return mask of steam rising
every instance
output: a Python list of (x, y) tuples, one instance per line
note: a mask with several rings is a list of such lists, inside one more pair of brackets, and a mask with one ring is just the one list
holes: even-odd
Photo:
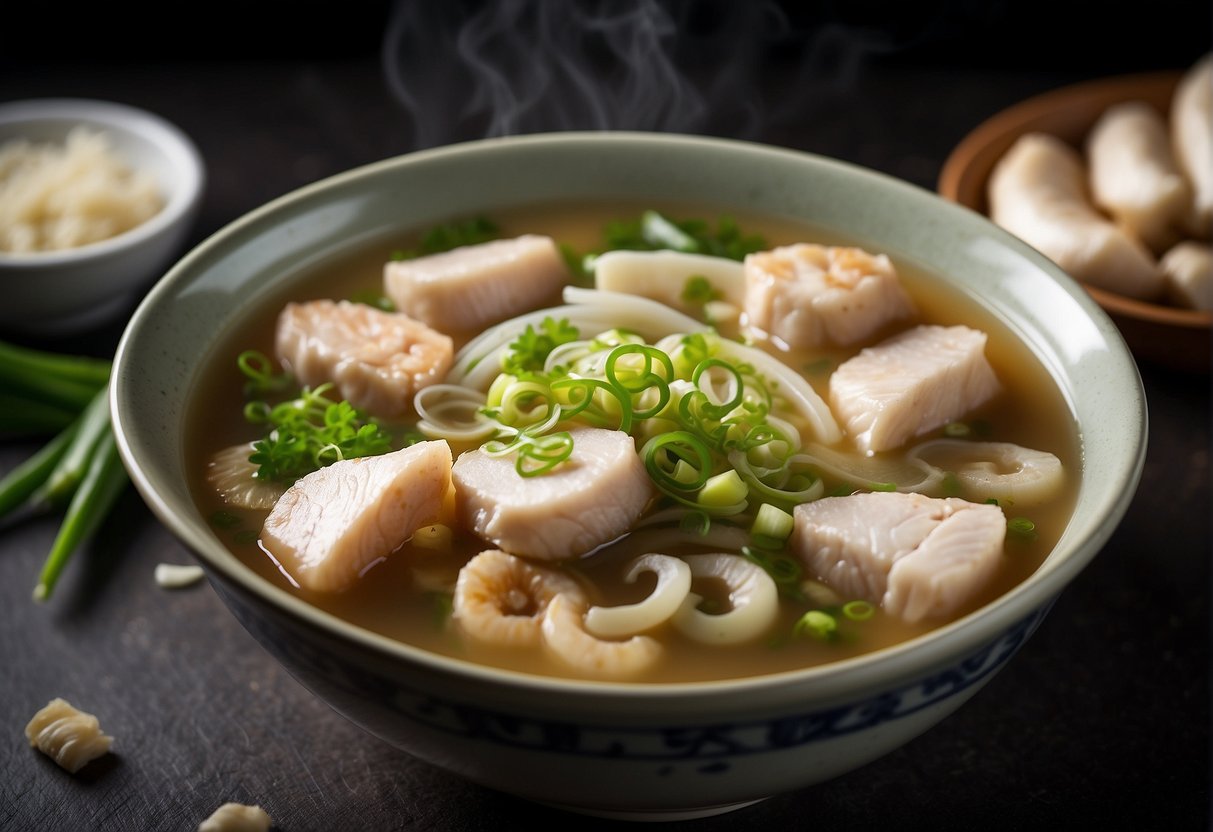
[[(856, 53), (826, 27), (807, 42), (795, 39), (784, 12), (774, 2), (681, 1), (597, 2), (593, 0), (510, 0), (464, 4), (399, 1), (394, 7), (383, 47), (384, 73), (393, 92), (412, 117), (414, 149), (472, 138), (563, 130), (635, 130), (719, 134), (752, 139), (774, 119), (799, 109), (815, 89), (806, 78), (846, 78), (848, 59)], [(782, 55), (780, 82), (765, 77)], [(818, 55), (831, 63), (831, 72), (819, 73)], [(769, 103), (777, 90), (783, 106), (773, 112)]]

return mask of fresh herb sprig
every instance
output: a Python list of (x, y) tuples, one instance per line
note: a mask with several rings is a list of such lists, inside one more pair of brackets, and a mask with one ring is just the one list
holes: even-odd
[(392, 251), (390, 256), (392, 260), (408, 260), (423, 256), (445, 252), (460, 247), (488, 242), (498, 238), (500, 230), (496, 223), (486, 217), (477, 216), (441, 224), (426, 231), (415, 248)]
[(516, 340), (510, 343), (502, 359), (503, 371), (512, 375), (521, 376), (542, 371), (548, 356), (556, 347), (575, 341), (581, 336), (578, 329), (570, 324), (568, 319), (555, 319), (549, 316), (544, 318), (538, 330), (529, 324)]
[(674, 219), (654, 210), (646, 210), (637, 218), (609, 223), (605, 230), (606, 249), (649, 250), (669, 249), (678, 251), (716, 256), (741, 261), (748, 254), (768, 248), (763, 236), (744, 233), (733, 218), (723, 217), (717, 220), (715, 227), (708, 221), (700, 218)]
[[(392, 436), (382, 426), (348, 401), (335, 401), (328, 395), (335, 385), (328, 383), (312, 388), (304, 386), (292, 397), (274, 404), (264, 399), (254, 399), (245, 405), (244, 414), (248, 422), (264, 426), (267, 434), (254, 442), (249, 461), (258, 466), (257, 478), (290, 484), (303, 476), (342, 459), (380, 455), (392, 449)], [(238, 357), (237, 364), (246, 379), (246, 394), (279, 392), (291, 383), (289, 375), (273, 373), (271, 359), (256, 351), (247, 351)]]
[(670, 250), (721, 257), (741, 261), (749, 254), (769, 248), (766, 241), (762, 236), (744, 232), (733, 218), (726, 216), (719, 218), (714, 226), (709, 221), (699, 218), (674, 219), (655, 210), (646, 210), (637, 217), (613, 221), (604, 228), (602, 246), (588, 253), (580, 254), (567, 244), (561, 247), (561, 253), (575, 280), (584, 283), (592, 282), (595, 258), (601, 254), (613, 250), (630, 250), (641, 251)]

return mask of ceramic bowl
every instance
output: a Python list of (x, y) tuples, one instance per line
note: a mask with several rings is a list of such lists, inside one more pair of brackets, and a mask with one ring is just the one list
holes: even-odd
[[(1033, 97), (996, 114), (969, 133), (953, 150), (942, 168), (937, 190), (944, 196), (983, 214), (988, 212), (986, 190), (990, 172), (1004, 153), (1026, 132), (1046, 132), (1079, 148), (1101, 114), (1114, 104), (1130, 101), (1144, 101), (1166, 116), (1173, 93), (1181, 76), (1179, 72), (1162, 72), (1107, 78), (1071, 85)], [(1116, 322), (1137, 357), (1156, 364), (1207, 374), (1213, 352), (1213, 313), (1141, 301), (1088, 285), (1087, 290)]]
[[(1137, 486), (1145, 450), (1145, 403), (1136, 367), (1114, 325), (1082, 289), (1046, 259), (979, 216), (920, 188), (828, 159), (754, 144), (668, 135), (597, 133), (498, 139), (425, 151), (354, 170), (283, 197), (235, 222), (189, 254), (150, 292), (131, 319), (117, 352), (112, 397), (114, 424), (123, 457), (142, 496), (161, 520), (196, 553), (219, 594), (246, 628), (311, 691), (363, 728), (412, 754), (491, 788), (584, 813), (646, 819), (688, 817), (719, 812), (825, 780), (869, 762), (927, 730), (975, 694), (1025, 643), (1062, 590), (1096, 554), (1118, 524)], [(649, 200), (675, 197), (687, 202), (801, 220), (922, 264), (979, 301), (1020, 333), (1060, 385), (1082, 435), (1084, 464), (1076, 509), (1056, 548), (1037, 572), (996, 602), (923, 637), (854, 660), (760, 678), (693, 684), (592, 683), (541, 678), (440, 657), (347, 624), (262, 579), (225, 549), (192, 499), (183, 463), (186, 408), (200, 369), (223, 332), (259, 301), (276, 296), (315, 263), (381, 234), (428, 227), (446, 219), (552, 200)]]
[(39, 99), (0, 104), (0, 146), (15, 139), (62, 144), (71, 130), (80, 125), (106, 134), (112, 152), (134, 169), (148, 171), (155, 177), (164, 197), (164, 207), (144, 223), (112, 238), (70, 249), (31, 253), (0, 252), (0, 283), (6, 300), (0, 307), (0, 329), (36, 333), (67, 333), (98, 325), (132, 309), (139, 295), (147, 290), (181, 252), (202, 196), (205, 179), (203, 161), (192, 141), (179, 129), (159, 116), (130, 106), (106, 101), (71, 99)]

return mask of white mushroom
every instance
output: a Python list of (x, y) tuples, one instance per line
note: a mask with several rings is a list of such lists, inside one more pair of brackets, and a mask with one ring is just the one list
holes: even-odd
[(1009, 442), (980, 442), (952, 439), (938, 439), (923, 443), (912, 450), (910, 456), (953, 473), (969, 498), (976, 500), (992, 498), (1021, 506), (1039, 504), (1056, 496), (1064, 482), (1064, 470), (1059, 458), (1051, 453), (1027, 448)]
[(694, 579), (715, 579), (723, 582), (728, 592), (729, 610), (719, 614), (710, 614), (697, 609), (704, 597), (694, 592), (689, 592), (671, 621), (680, 632), (696, 641), (719, 645), (743, 643), (761, 635), (774, 623), (778, 612), (778, 591), (774, 580), (760, 567), (739, 555), (716, 553), (684, 557)]
[(206, 475), (208, 482), (214, 487), (225, 503), (234, 507), (257, 510), (271, 509), (286, 490), (286, 485), (255, 477), (259, 465), (249, 461), (249, 457), (254, 451), (254, 443), (248, 442), (228, 447), (216, 452), (207, 464)]
[(648, 636), (637, 635), (622, 641), (600, 639), (586, 631), (584, 621), (585, 604), (571, 596), (561, 593), (551, 600), (542, 619), (543, 642), (549, 652), (567, 666), (584, 676), (597, 679), (624, 680), (634, 678), (648, 671), (660, 661), (664, 654), (664, 649), (658, 641)]
[(677, 610), (690, 591), (692, 581), (690, 568), (684, 561), (669, 555), (650, 553), (633, 560), (623, 579), (634, 584), (642, 572), (653, 572), (657, 577), (657, 583), (652, 592), (643, 600), (634, 604), (611, 607), (593, 606), (585, 615), (585, 628), (590, 634), (604, 638), (620, 638), (650, 630), (668, 620)]

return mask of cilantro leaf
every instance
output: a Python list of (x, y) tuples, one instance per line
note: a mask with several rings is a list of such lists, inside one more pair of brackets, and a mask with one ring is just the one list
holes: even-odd
[(577, 340), (580, 336), (579, 330), (566, 319), (557, 320), (547, 315), (540, 324), (539, 330), (528, 324), (526, 328), (515, 341), (511, 342), (503, 358), (502, 364), (504, 372), (514, 375), (523, 375), (542, 371), (546, 360), (551, 351), (561, 345)]

